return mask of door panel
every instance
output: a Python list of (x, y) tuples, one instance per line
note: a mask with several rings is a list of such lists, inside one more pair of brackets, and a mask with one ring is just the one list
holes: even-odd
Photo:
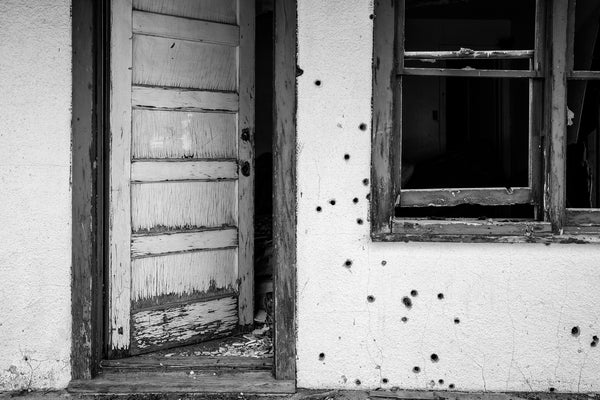
[(116, 355), (137, 354), (196, 342), (230, 334), (239, 325), (252, 323), (253, 264), (253, 144), (252, 140), (254, 105), (254, 2), (196, 0), (192, 1), (113, 0), (111, 14), (111, 53), (109, 215), (109, 333), (111, 354)]

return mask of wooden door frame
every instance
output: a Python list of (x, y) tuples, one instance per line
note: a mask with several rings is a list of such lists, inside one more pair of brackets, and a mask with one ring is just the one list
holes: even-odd
[[(108, 23), (108, 0), (79, 0), (73, 2), (72, 9), (72, 278), (71, 287), (72, 317), (72, 339), (71, 358), (72, 380), (91, 379), (98, 374), (100, 362), (106, 353), (104, 302), (105, 283), (104, 278), (104, 202), (105, 148), (106, 94)], [(297, 0), (275, 1), (274, 23), (274, 60), (273, 215), (275, 325), (274, 330), (274, 359), (276, 379), (296, 379), (296, 334), (295, 317), (296, 295), (296, 70), (296, 14)]]

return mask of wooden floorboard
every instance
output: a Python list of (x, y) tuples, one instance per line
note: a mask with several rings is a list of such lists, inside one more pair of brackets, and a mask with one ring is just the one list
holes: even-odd
[(275, 380), (270, 371), (249, 371), (243, 372), (191, 370), (189, 371), (165, 372), (114, 372), (104, 373), (93, 380), (74, 380), (69, 384), (68, 391), (72, 393), (89, 394), (101, 394), (105, 393), (118, 394), (145, 393), (254, 393), (266, 394), (295, 393), (295, 383), (291, 380)]

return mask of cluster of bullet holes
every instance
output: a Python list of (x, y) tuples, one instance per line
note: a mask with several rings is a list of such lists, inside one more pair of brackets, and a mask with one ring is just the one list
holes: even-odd
[[(581, 333), (581, 331), (579, 327), (578, 326), (574, 326), (571, 330), (571, 335), (574, 337), (579, 337)], [(590, 344), (591, 347), (597, 347), (599, 342), (600, 342), (600, 338), (596, 335), (594, 335)]]
[(597, 346), (599, 341), (599, 337), (595, 335), (594, 335), (592, 339), (592, 342), (590, 344), (591, 347), (595, 347)]

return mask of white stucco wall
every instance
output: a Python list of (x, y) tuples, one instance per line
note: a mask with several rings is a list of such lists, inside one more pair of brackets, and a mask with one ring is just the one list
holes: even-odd
[[(356, 218), (367, 220), (369, 187), (362, 180), (370, 177), (371, 75), (372, 36), (372, 0), (300, 0), (298, 8), (298, 66), (305, 72), (298, 79), (298, 307), (298, 386), (309, 388), (367, 388), (448, 389), (451, 383), (457, 390), (522, 391), (600, 391), (600, 347), (590, 347), (593, 335), (600, 335), (600, 246), (586, 245), (395, 243), (373, 243), (369, 238), (369, 222), (359, 225)], [(419, 291), (409, 311), (401, 301), (413, 290)], [(575, 325), (582, 331), (577, 338), (570, 333)], [(439, 356), (437, 364), (429, 360), (433, 352)], [(368, 124), (367, 132), (358, 129), (360, 123)], [(350, 269), (343, 265), (347, 259), (353, 260)], [(444, 293), (444, 300), (437, 299), (438, 293)], [(370, 304), (367, 295), (376, 297)]]
[(65, 387), (70, 379), (70, 328), (71, 207), (70, 190), (71, 52), (70, 0), (1, 0), (0, 5), (0, 391)]

